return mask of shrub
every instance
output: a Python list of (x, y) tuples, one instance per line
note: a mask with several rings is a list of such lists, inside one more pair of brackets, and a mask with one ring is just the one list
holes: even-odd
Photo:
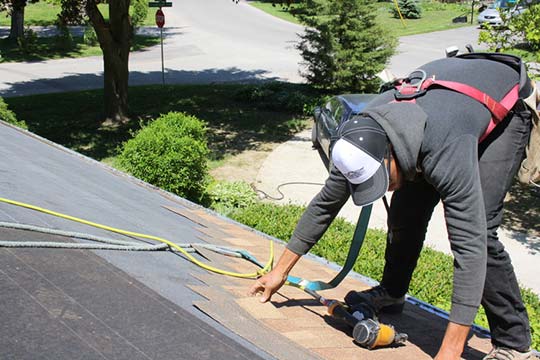
[(228, 182), (225, 181), (221, 182), (216, 182), (210, 185), (207, 191), (211, 202), (211, 208), (227, 216), (234, 208), (244, 208), (254, 204), (257, 200), (257, 195), (250, 185), (242, 181)]
[(72, 48), (74, 44), (74, 40), (72, 35), (68, 27), (65, 22), (60, 21), (57, 23), (57, 27), (58, 33), (55, 37), (55, 44), (57, 49), (66, 50), (68, 50)]
[(92, 26), (87, 25), (83, 34), (83, 40), (84, 44), (91, 46), (95, 46), (99, 44), (99, 43), (96, 32)]
[(527, 45), (534, 51), (540, 51), (540, 4), (535, 4), (530, 7), (526, 10), (520, 15), (511, 18), (511, 22), (515, 29), (520, 35)]
[(132, 2), (131, 11), (131, 21), (134, 28), (143, 24), (146, 19), (148, 12), (149, 9), (147, 0), (135, 0)]
[(197, 118), (181, 113), (171, 112), (161, 116), (147, 126), (141, 128), (135, 136), (124, 144), (122, 151), (118, 158), (118, 162), (121, 168), (137, 177), (154, 185), (179, 195), (193, 201), (198, 201), (202, 196), (206, 187), (208, 175), (207, 170), (207, 157), (209, 152), (206, 140), (206, 128), (204, 123)]
[(486, 43), (490, 48), (490, 50), (502, 51), (514, 48), (524, 47), (536, 52), (540, 50), (540, 4), (536, 4), (531, 6), (521, 14), (512, 16), (506, 11), (500, 11), (502, 25), (498, 27), (487, 25), (485, 29), (480, 32), (479, 37), (479, 43)]
[(15, 113), (14, 113), (10, 110), (9, 110), (7, 105), (4, 101), (0, 96), (0, 120), (4, 121), (22, 128), (26, 129), (28, 128), (25, 122), (17, 120)]
[(35, 52), (37, 48), (38, 43), (37, 34), (30, 28), (28, 27), (24, 29), (24, 32), (22, 37), (17, 38), (17, 42), (18, 46), (22, 53), (27, 54), (31, 54)]
[[(422, 251), (409, 290), (409, 294), (449, 312), (451, 304), (453, 264), (453, 257), (426, 247)], [(259, 202), (244, 208), (237, 208), (228, 215), (239, 222), (287, 242), (292, 235), (295, 226), (303, 212), (304, 207), (293, 205), (282, 206)], [(317, 245), (312, 248), (311, 252), (328, 260), (343, 265), (354, 233), (355, 226), (341, 218), (336, 218)], [(377, 280), (381, 279), (384, 266), (384, 254), (386, 246), (386, 236), (384, 231), (368, 229), (361, 252), (353, 268), (356, 272)], [(540, 348), (540, 301), (537, 295), (526, 289), (522, 289), (523, 300), (528, 310), (532, 330), (533, 348)], [(489, 328), (483, 307), (481, 308), (474, 322), (482, 327)]]
[(421, 18), (421, 10), (420, 6), (416, 0), (399, 0), (398, 2), (399, 10), (394, 6), (391, 11), (394, 17), (399, 19), (399, 12), (405, 19), (417, 19)]

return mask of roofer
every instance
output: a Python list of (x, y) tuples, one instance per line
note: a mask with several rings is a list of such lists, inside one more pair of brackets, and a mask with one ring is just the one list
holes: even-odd
[(488, 58), (458, 58), (439, 59), (424, 65), (409, 77), (410, 83), (415, 82), (417, 95), (400, 97), (400, 91), (393, 89), (380, 94), (368, 105), (363, 113), (350, 119), (339, 128), (339, 137), (332, 150), (333, 166), (324, 186), (311, 202), (299, 221), (289, 243), (272, 271), (259, 278), (249, 291), (251, 295), (262, 294), (261, 302), (266, 302), (284, 283), (288, 274), (302, 255), (307, 253), (322, 236), (350, 195), (357, 206), (370, 204), (383, 196), (385, 192), (394, 190), (389, 209), (386, 260), (381, 285), (363, 292), (350, 292), (344, 300), (350, 305), (362, 301), (369, 301), (378, 311), (393, 310), (401, 311), (406, 293), (423, 244), (429, 220), (437, 203), (442, 199), (454, 264), (452, 305), (447, 329), (435, 359), (459, 359), (480, 303), (484, 306), (490, 326), (493, 349), (484, 359), (529, 359), (531, 340), (529, 321), (510, 259), (497, 235), (503, 212), (503, 201), (522, 160), (531, 129), (531, 114), (517, 98), (512, 111), (486, 136), (493, 115), (487, 105), (460, 91), (452, 90), (444, 86), (433, 86), (425, 91), (421, 85), (429, 79), (446, 80), (471, 86), (499, 102), (525, 77), (527, 87), (531, 90), (531, 83), (527, 76), (507, 64)]

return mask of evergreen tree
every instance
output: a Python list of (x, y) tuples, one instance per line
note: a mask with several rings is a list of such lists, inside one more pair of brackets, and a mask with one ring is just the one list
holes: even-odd
[(304, 0), (296, 10), (298, 18), (307, 26), (298, 46), (305, 63), (306, 68), (302, 75), (311, 83), (335, 91), (366, 92), (373, 92), (378, 89), (379, 81), (375, 74), (383, 70), (390, 57), (394, 52), (396, 40), (388, 31), (377, 24), (375, 18), (375, 8), (373, 2), (369, 0)]
[[(399, 0), (398, 3), (400, 12), (403, 17), (409, 19), (420, 19), (422, 14), (420, 6), (416, 0)], [(395, 6), (392, 9), (393, 16), (396, 18), (399, 18), (399, 14)]]

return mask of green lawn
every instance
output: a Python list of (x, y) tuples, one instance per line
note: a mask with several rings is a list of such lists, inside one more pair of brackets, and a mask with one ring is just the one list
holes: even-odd
[[(74, 58), (92, 56), (100, 56), (103, 54), (99, 45), (95, 46), (90, 46), (83, 43), (82, 37), (74, 37), (73, 45), (67, 49), (58, 44), (55, 37), (40, 37), (35, 39), (35, 44), (25, 50), (20, 48), (16, 43), (7, 39), (0, 39), (0, 63), (7, 62), (40, 61), (51, 59), (70, 58)], [(158, 37), (152, 37), (136, 35), (133, 42), (132, 51), (137, 51), (155, 45), (159, 44), (160, 40)]]
[[(424, 10), (420, 19), (405, 19), (403, 24), (401, 19), (394, 18), (390, 11), (392, 4), (381, 4), (377, 12), (377, 19), (385, 28), (389, 29), (398, 36), (410, 35), (450, 29), (466, 26), (470, 26), (470, 8), (454, 4), (442, 4), (432, 9)], [(468, 22), (456, 24), (452, 23), (452, 18), (467, 15)], [(477, 19), (473, 19), (474, 24)]]
[[(25, 26), (50, 26), (54, 25), (58, 14), (60, 11), (60, 6), (41, 1), (41, 2), (29, 4), (25, 7)], [(145, 26), (155, 26), (155, 9), (150, 8), (146, 19), (142, 25)], [(0, 26), (10, 26), (10, 18), (8, 17), (6, 12), (0, 12)], [(108, 7), (105, 3), (98, 6), (104, 17), (108, 20)]]
[[(398, 36), (409, 35), (449, 29), (470, 25), (470, 7), (457, 4), (451, 4), (439, 3), (433, 0), (426, 0), (422, 2), (424, 11), (421, 19), (405, 19), (404, 25), (400, 19), (395, 19), (389, 10), (394, 6), (390, 3), (378, 3), (377, 18), (382, 25), (393, 32)], [(271, 2), (266, 1), (256, 0), (248, 3), (272, 15), (294, 23), (300, 23), (297, 19), (288, 12), (288, 8), (277, 4), (274, 7)], [(452, 23), (452, 18), (467, 14), (469, 23), (465, 23), (456, 24)]]
[[(43, 1), (36, 3), (27, 5), (25, 9), (25, 25), (35, 25), (42, 26), (53, 25), (56, 19), (59, 12), (59, 6), (57, 6)], [(0, 12), (0, 26), (10, 26), (10, 17), (8, 17), (6, 12)]]
[[(114, 127), (102, 127), (100, 122), (103, 105), (103, 91), (99, 90), (7, 98), (3, 99), (16, 115), (18, 120), (24, 120), (31, 131), (60, 144), (99, 160), (116, 155), (121, 144), (132, 136), (132, 131), (137, 130), (142, 124), (170, 111), (181, 111), (198, 117), (208, 123), (209, 133), (209, 145), (213, 153), (212, 159), (218, 161), (229, 155), (234, 155), (242, 151), (252, 149), (262, 142), (277, 142), (286, 140), (294, 133), (311, 122), (303, 116), (302, 103), (293, 105), (298, 109), (287, 109), (286, 101), (301, 94), (308, 96), (318, 96), (309, 86), (289, 84), (279, 85), (275, 92), (271, 89), (237, 84), (215, 85), (183, 85), (130, 87), (129, 100), (132, 120), (124, 126)], [(281, 98), (270, 104), (266, 98), (272, 93)], [(267, 95), (259, 98), (253, 96), (259, 93)]]
[(287, 7), (277, 4), (272, 5), (272, 3), (258, 0), (249, 1), (249, 4), (270, 14), (271, 15), (275, 16), (284, 20), (298, 24), (300, 23), (294, 16), (290, 14)]

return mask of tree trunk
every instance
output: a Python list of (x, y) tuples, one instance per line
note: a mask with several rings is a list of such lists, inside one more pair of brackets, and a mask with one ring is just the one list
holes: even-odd
[(24, 13), (26, 1), (14, 0), (12, 4), (11, 15), (11, 26), (10, 30), (9, 39), (15, 40), (19, 38), (24, 36)]
[(116, 123), (126, 122), (128, 116), (128, 83), (129, 73), (128, 66), (129, 48), (121, 48), (118, 44), (109, 44), (108, 49), (103, 48), (104, 58), (104, 101), (106, 118)]
[(103, 52), (104, 66), (104, 100), (106, 120), (112, 121), (114, 123), (120, 123), (128, 121), (128, 90), (129, 70), (128, 66), (132, 35), (132, 27), (129, 15), (129, 10), (130, 0), (117, 0), (109, 2), (109, 10), (110, 22), (106, 23), (97, 8), (95, 2), (87, 1), (87, 13), (95, 30)]

